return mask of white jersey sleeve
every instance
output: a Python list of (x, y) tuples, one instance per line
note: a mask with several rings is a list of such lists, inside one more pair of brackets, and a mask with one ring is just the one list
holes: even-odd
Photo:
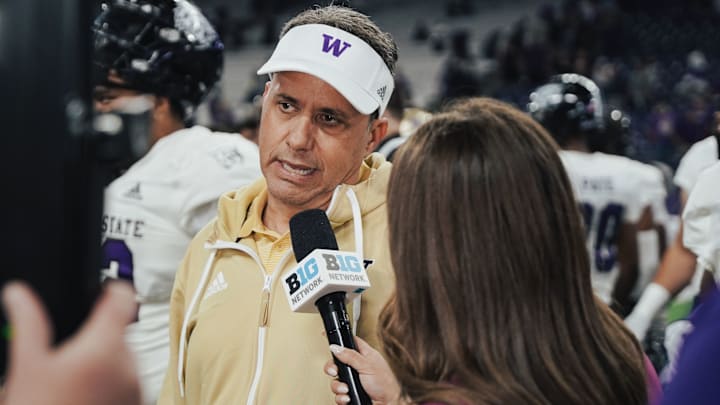
[(195, 153), (188, 155), (181, 170), (186, 192), (183, 193), (183, 203), (180, 209), (180, 224), (184, 230), (193, 236), (216, 216), (218, 198), (223, 193), (249, 184), (261, 176), (259, 161), (259, 155), (256, 145), (240, 135), (215, 132), (206, 139), (195, 138), (182, 149), (195, 148)]
[[(660, 240), (661, 235), (654, 229), (639, 230), (637, 236), (638, 266), (638, 276), (631, 295), (637, 299), (645, 288), (652, 280), (660, 263), (661, 247), (664, 242)], [(670, 226), (671, 217), (667, 210), (665, 202), (667, 193), (663, 172), (658, 168), (649, 164), (642, 164), (645, 169), (646, 175), (638, 190), (638, 195), (646, 201), (652, 210), (653, 224), (662, 226), (667, 230)]]
[(701, 172), (713, 164), (718, 161), (718, 147), (716, 138), (713, 135), (697, 142), (691, 146), (682, 158), (679, 164), (674, 177), (674, 183), (683, 190), (688, 193), (692, 190)]
[(720, 186), (720, 163), (716, 163), (701, 174), (689, 197), (683, 213), (684, 228), (683, 233), (683, 242), (685, 246), (697, 255), (698, 264), (707, 269), (715, 272), (717, 281), (717, 273), (720, 268)]
[(645, 173), (638, 190), (638, 196), (643, 203), (651, 207), (654, 223), (662, 225), (666, 224), (670, 219), (670, 215), (667, 210), (666, 204), (667, 190), (665, 186), (665, 180), (662, 171), (658, 168), (652, 165), (638, 162), (640, 169)]

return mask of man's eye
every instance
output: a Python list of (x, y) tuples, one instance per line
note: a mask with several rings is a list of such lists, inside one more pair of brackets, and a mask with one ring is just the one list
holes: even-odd
[(320, 119), (323, 123), (332, 124), (336, 124), (339, 122), (337, 118), (333, 115), (329, 114), (322, 114), (320, 115)]
[(281, 110), (286, 111), (288, 111), (292, 109), (292, 105), (290, 103), (286, 102), (280, 102), (279, 105)]

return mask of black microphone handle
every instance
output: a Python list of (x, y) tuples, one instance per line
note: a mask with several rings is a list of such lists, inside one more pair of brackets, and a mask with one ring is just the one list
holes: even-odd
[[(322, 317), (327, 337), (330, 344), (335, 344), (347, 348), (357, 350), (352, 333), (350, 321), (349, 321), (345, 304), (346, 293), (343, 291), (328, 294), (318, 299), (315, 303)], [(340, 361), (333, 355), (334, 361), (338, 369), (338, 376), (339, 380), (347, 384), (349, 390), (350, 404), (355, 405), (371, 405), (372, 402), (367, 394), (361, 385), (358, 373), (348, 365)]]

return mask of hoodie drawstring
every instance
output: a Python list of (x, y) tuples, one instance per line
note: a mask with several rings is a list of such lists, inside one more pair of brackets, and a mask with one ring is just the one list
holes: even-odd
[[(350, 202), (353, 216), (354, 234), (356, 253), (360, 256), (362, 265), (364, 265), (364, 259), (363, 232), (361, 211), (359, 203), (355, 194), (352, 188), (347, 188), (346, 195)], [(353, 335), (356, 335), (358, 323), (361, 311), (361, 296), (359, 293), (353, 300), (353, 318), (352, 329)]]
[(180, 392), (180, 396), (184, 398), (184, 383), (183, 375), (185, 360), (184, 355), (185, 355), (187, 335), (187, 328), (192, 312), (207, 281), (217, 250), (212, 250), (201, 276), (199, 284), (194, 293), (189, 306), (185, 313), (180, 336), (177, 371), (177, 375)]
[(190, 305), (185, 313), (182, 326), (178, 352), (177, 376), (180, 396), (184, 397), (185, 386), (183, 376), (185, 363), (187, 332), (188, 324), (199, 297), (208, 282), (211, 269), (218, 251), (224, 249), (231, 249), (240, 250), (246, 253), (258, 263), (262, 268), (260, 259), (256, 252), (239, 244), (225, 241), (217, 241), (214, 243), (206, 243), (203, 247), (211, 251), (198, 284), (192, 297)]

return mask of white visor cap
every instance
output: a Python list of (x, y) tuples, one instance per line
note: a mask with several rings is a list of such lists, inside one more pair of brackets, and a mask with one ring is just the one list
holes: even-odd
[(374, 49), (361, 39), (345, 31), (324, 24), (307, 24), (294, 27), (281, 38), (269, 60), (257, 71), (258, 75), (287, 71), (301, 72), (313, 75), (328, 83), (347, 99), (359, 113), (369, 115), (377, 109), (382, 116), (394, 88), (394, 79), (384, 61)]

